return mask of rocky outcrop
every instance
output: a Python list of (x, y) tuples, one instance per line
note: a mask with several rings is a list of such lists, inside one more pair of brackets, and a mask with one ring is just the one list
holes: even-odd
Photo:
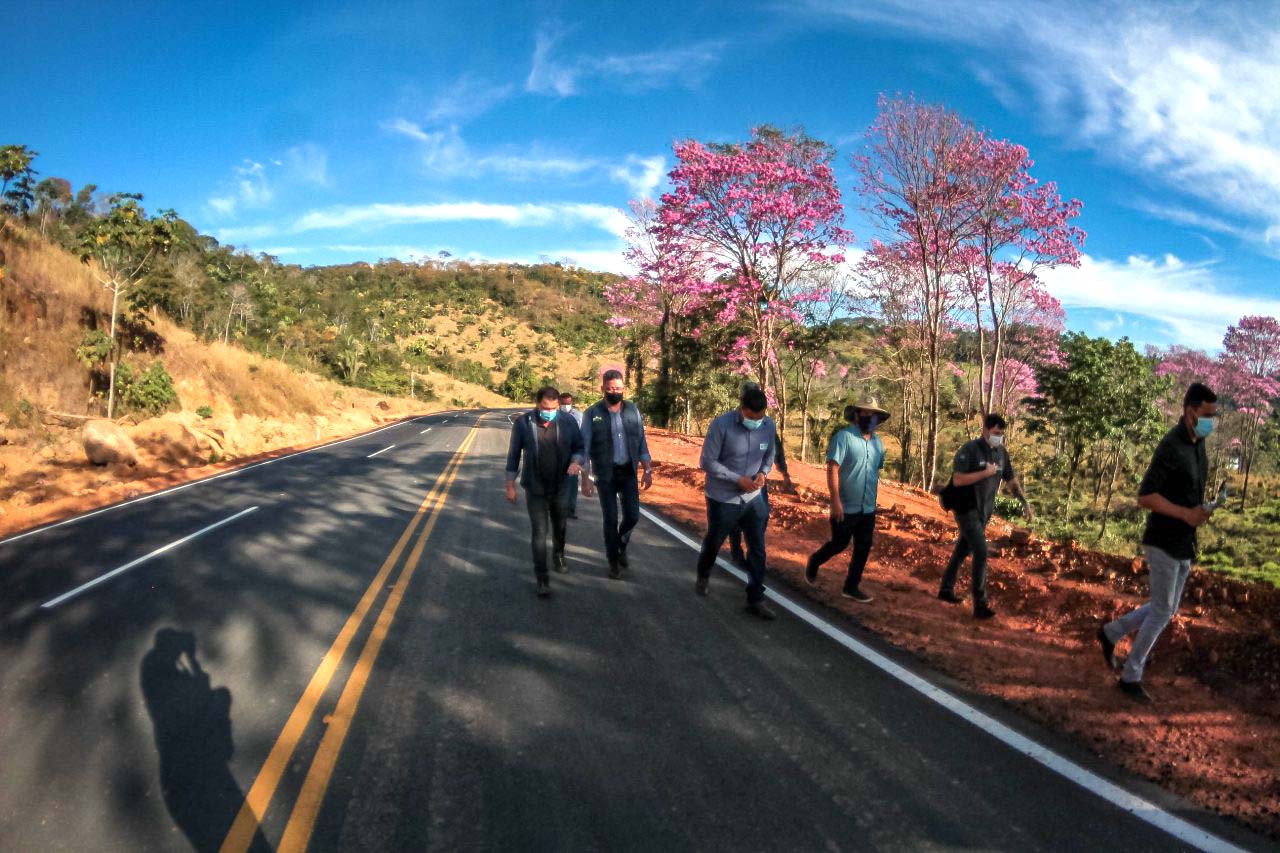
[(86, 422), (82, 434), (82, 442), (87, 457), (92, 464), (97, 465), (122, 464), (131, 466), (136, 465), (138, 460), (136, 446), (122, 427), (106, 419), (98, 419)]

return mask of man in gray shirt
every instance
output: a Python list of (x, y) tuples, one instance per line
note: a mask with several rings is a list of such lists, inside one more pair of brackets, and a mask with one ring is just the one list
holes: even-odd
[(705, 489), (708, 518), (708, 527), (697, 563), (696, 593), (707, 596), (710, 573), (721, 547), (733, 528), (740, 526), (746, 540), (748, 559), (747, 612), (765, 620), (774, 619), (776, 614), (764, 604), (764, 576), (766, 560), (765, 533), (768, 517), (768, 507), (762, 496), (762, 489), (775, 459), (777, 440), (775, 424), (766, 414), (767, 396), (759, 387), (752, 385), (743, 390), (739, 409), (724, 414), (711, 421), (701, 455), (700, 466), (706, 473)]

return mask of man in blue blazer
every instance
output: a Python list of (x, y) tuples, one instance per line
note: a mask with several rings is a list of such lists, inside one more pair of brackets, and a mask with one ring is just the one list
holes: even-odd
[(547, 529), (549, 520), (552, 534), (554, 568), (561, 573), (567, 572), (564, 555), (568, 509), (568, 478), (580, 474), (584, 458), (584, 445), (581, 431), (572, 417), (559, 417), (559, 391), (547, 385), (536, 394), (536, 408), (514, 419), (506, 467), (506, 498), (513, 503), (517, 501), (516, 482), (518, 478), (526, 496), (526, 502), (531, 524), (531, 544), (538, 596), (546, 596), (551, 593), (547, 565)]

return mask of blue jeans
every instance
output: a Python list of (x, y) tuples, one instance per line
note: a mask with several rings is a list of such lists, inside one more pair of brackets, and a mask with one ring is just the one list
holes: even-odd
[(764, 597), (764, 579), (766, 560), (765, 533), (768, 517), (768, 505), (760, 495), (745, 504), (716, 501), (707, 497), (708, 530), (702, 544), (697, 566), (697, 574), (700, 581), (708, 578), (719, 551), (725, 540), (734, 529), (740, 526), (743, 532), (747, 548), (747, 569), (749, 577), (747, 588), (747, 599), (749, 604), (759, 603)]
[[(615, 560), (626, 547), (632, 531), (639, 521), (640, 509), (638, 482), (634, 465), (614, 466), (609, 479), (599, 478), (597, 488), (603, 516), (604, 536), (608, 560)], [(619, 512), (619, 502), (621, 506), (621, 519)]]

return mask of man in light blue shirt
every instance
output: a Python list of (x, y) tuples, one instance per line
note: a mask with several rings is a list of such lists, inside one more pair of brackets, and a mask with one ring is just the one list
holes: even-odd
[(762, 496), (762, 488), (775, 460), (777, 440), (774, 422), (766, 416), (767, 396), (758, 386), (750, 385), (742, 391), (740, 408), (717, 417), (708, 428), (699, 465), (706, 473), (705, 489), (708, 518), (708, 527), (697, 563), (696, 593), (707, 596), (711, 570), (722, 545), (732, 530), (741, 525), (748, 551), (747, 612), (766, 620), (775, 618), (775, 613), (764, 604), (765, 534), (769, 509)]
[(859, 405), (846, 407), (844, 415), (849, 425), (832, 435), (827, 455), (827, 480), (830, 497), (831, 539), (809, 558), (805, 573), (806, 582), (815, 586), (820, 567), (847, 547), (852, 539), (854, 545), (849, 568), (842, 590), (842, 596), (861, 603), (869, 603), (874, 599), (860, 589), (860, 582), (872, 545), (875, 527), (879, 472), (884, 464), (885, 453), (882, 441), (875, 433), (876, 427), (890, 416), (873, 400)]

